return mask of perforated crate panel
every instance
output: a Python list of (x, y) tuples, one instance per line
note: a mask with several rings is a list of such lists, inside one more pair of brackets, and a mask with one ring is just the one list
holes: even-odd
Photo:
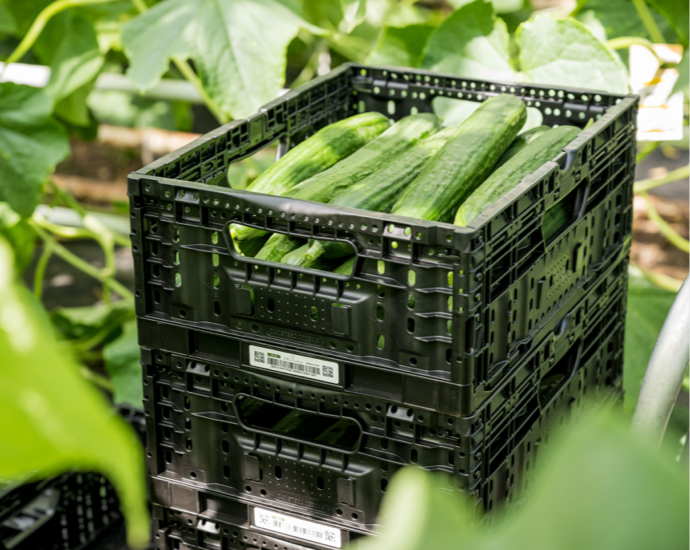
[(526, 463), (516, 454), (527, 437), (533, 446), (557, 418), (580, 406), (584, 395), (621, 393), (627, 272), (611, 270), (578, 306), (563, 317), (559, 330), (533, 349), (513, 371), (513, 375), (496, 386), (491, 398), (470, 416), (460, 419), (353, 388), (344, 391), (291, 380), (276, 374), (246, 369), (238, 361), (211, 359), (159, 350), (143, 349), (145, 407), (148, 415), (148, 471), (156, 480), (182, 482), (256, 503), (275, 502), (287, 511), (315, 514), (323, 518), (337, 518), (350, 529), (371, 529), (390, 477), (407, 463), (452, 474), (454, 490), (472, 493), (490, 509), (495, 496), (484, 485), (501, 469), (519, 477)]
[[(537, 341), (550, 312), (571, 303), (578, 290), (598, 276), (602, 263), (628, 254), (632, 220), (631, 207), (635, 152), (636, 98), (544, 87), (493, 83), (416, 71), (401, 72), (347, 65), (274, 101), (248, 120), (232, 122), (130, 176), (132, 237), (136, 279), (136, 309), (139, 319), (165, 320), (224, 334), (241, 335), (275, 343), (298, 344), (305, 350), (325, 352), (341, 360), (356, 356), (376, 365), (473, 388), (506, 375), (503, 368)], [(597, 120), (562, 152), (465, 227), (251, 193), (223, 187), (230, 164), (280, 139), (284, 151), (324, 125), (363, 110), (377, 110), (397, 119), (413, 111), (431, 111), (431, 99), (440, 96), (482, 101), (498, 93), (512, 93), (542, 113), (545, 123), (583, 125), (590, 119)], [(359, 256), (353, 277), (297, 268), (240, 256), (233, 249), (228, 229), (235, 222), (297, 236), (342, 240), (351, 243)], [(552, 237), (545, 239), (542, 228), (545, 211), (561, 201), (568, 201), (573, 215)]]
[(258, 527), (253, 506), (228, 497), (216, 496), (208, 492), (200, 492), (188, 486), (170, 484), (152, 483), (152, 499), (158, 504), (153, 506), (155, 550), (250, 550), (255, 549), (286, 550), (322, 550), (347, 547), (356, 550), (357, 540), (362, 534), (342, 529), (342, 527), (313, 521), (306, 515), (298, 519), (308, 521), (322, 533), (339, 533), (339, 541), (334, 536), (327, 544), (303, 540), (299, 531), (293, 536), (273, 532), (269, 529)]

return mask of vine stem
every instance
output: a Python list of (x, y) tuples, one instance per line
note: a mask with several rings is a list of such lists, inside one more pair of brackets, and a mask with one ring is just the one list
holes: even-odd
[(0, 71), (0, 76), (2, 76), (2, 72), (12, 63), (19, 61), (28, 51), (33, 45), (49, 20), (54, 16), (64, 10), (73, 7), (85, 5), (107, 3), (115, 0), (59, 0), (52, 3), (42, 10), (32, 24), (29, 30), (20, 43), (6, 60), (4, 66)]
[[(182, 75), (195, 87), (201, 96), (206, 106), (221, 124), (227, 124), (231, 119), (222, 109), (210, 96), (204, 87), (199, 78), (187, 60), (176, 56), (171, 58), (173, 62)], [(132, 3), (140, 14), (145, 13), (149, 9), (144, 0), (132, 0)]]
[(658, 43), (665, 43), (665, 40), (646, 4), (645, 0), (632, 0), (640, 18), (642, 21), (653, 42)]
[(42, 295), (45, 272), (48, 262), (54, 251), (51, 243), (44, 242), (44, 248), (38, 260), (34, 276), (34, 294), (37, 300), (41, 301)]
[(112, 382), (104, 377), (97, 374), (86, 367), (81, 367), (81, 373), (82, 377), (95, 385), (100, 388), (110, 393), (113, 393), (114, 389)]
[(618, 37), (607, 41), (606, 44), (609, 48), (616, 50), (628, 48), (633, 45), (639, 45), (647, 48), (654, 56), (661, 66), (664, 62), (657, 54), (653, 47), (653, 43), (643, 37)]
[(659, 214), (654, 207), (646, 192), (638, 193), (646, 201), (647, 207), (647, 216), (658, 228), (661, 233), (675, 246), (686, 253), (690, 251), (690, 242), (677, 233)]
[(634, 183), (634, 192), (641, 193), (648, 191), (656, 187), (679, 180), (690, 177), (690, 165), (668, 172), (665, 176), (654, 178), (650, 178), (638, 181)]
[(113, 274), (110, 269), (99, 270), (84, 260), (75, 255), (59, 243), (51, 236), (34, 220), (30, 218), (29, 222), (31, 226), (41, 239), (46, 243), (52, 246), (54, 253), (78, 269), (102, 283), (107, 285), (125, 300), (129, 301), (133, 301), (134, 297), (131, 291), (130, 291), (114, 278)]

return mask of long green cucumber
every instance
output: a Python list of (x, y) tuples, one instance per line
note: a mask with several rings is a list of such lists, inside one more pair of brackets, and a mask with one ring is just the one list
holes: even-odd
[(375, 172), (380, 171), (400, 154), (406, 152), (420, 141), (437, 132), (441, 125), (440, 119), (431, 113), (424, 113), (405, 117), (396, 123), (378, 137), (345, 159), (329, 169), (301, 183), (283, 195), (285, 196), (305, 200), (327, 203), (351, 186)]
[(446, 142), (454, 132), (455, 128), (446, 128), (423, 140), (413, 147), (393, 159), (387, 166), (356, 183), (334, 198), (329, 204), (379, 212), (389, 212), (400, 192), (415, 179), (425, 165)]
[(283, 257), (282, 262), (289, 265), (301, 267), (309, 267), (313, 269), (327, 269), (328, 265), (323, 258), (319, 258), (314, 261), (311, 257), (307, 255), (310, 245), (308, 243), (293, 251)]
[(353, 256), (349, 258), (332, 271), (335, 273), (345, 275), (350, 275), (354, 268), (356, 260), (356, 256)]
[(498, 161), (493, 169), (494, 171), (515, 155), (529, 143), (541, 135), (549, 131), (552, 128), (548, 126), (539, 126), (520, 133), (514, 140)]
[(267, 241), (266, 236), (260, 236), (258, 237), (240, 241), (233, 240), (233, 244), (236, 251), (241, 255), (247, 257), (253, 257), (260, 251)]
[(266, 242), (254, 257), (257, 259), (278, 262), (282, 260), (285, 255), (306, 244), (306, 240), (294, 238), (280, 233), (274, 233)]
[(547, 241), (555, 234), (569, 221), (573, 214), (574, 204), (564, 199), (550, 208), (545, 212), (542, 225), (542, 229), (544, 240)]
[(459, 206), (486, 177), (499, 158), (512, 142), (526, 121), (526, 106), (516, 96), (501, 94), (486, 101), (459, 126), (445, 144), (424, 167), (419, 175), (402, 193), (391, 210), (393, 214), (434, 221), (451, 221)]
[(503, 196), (521, 182), (527, 175), (531, 174), (545, 163), (551, 160), (569, 143), (576, 137), (581, 130), (571, 126), (560, 126), (542, 134), (524, 147), (519, 152), (491, 174), (466, 200), (458, 210), (454, 221), (456, 225), (465, 226), (485, 208)]
[[(326, 126), (306, 140), (294, 147), (258, 177), (247, 189), (252, 192), (276, 195), (282, 195), (298, 184), (331, 167), (364, 146), (390, 127), (389, 118), (379, 113), (371, 112), (359, 114)], [(234, 225), (231, 231), (234, 240), (245, 240), (263, 234), (249, 227)]]

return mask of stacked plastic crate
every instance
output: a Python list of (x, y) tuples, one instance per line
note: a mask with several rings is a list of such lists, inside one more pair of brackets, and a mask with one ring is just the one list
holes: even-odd
[[(264, 107), (256, 116), (229, 124), (130, 176), (132, 235), (136, 274), (136, 301), (144, 376), (149, 468), (158, 548), (275, 548), (339, 548), (371, 533), (381, 519), (377, 514), (391, 477), (408, 463), (449, 474), (449, 487), (474, 499), (483, 512), (513, 499), (525, 486), (551, 430), (562, 423), (591, 394), (620, 397), (635, 147), (636, 98), (538, 86), (520, 87), (423, 72), (346, 65)], [(435, 96), (481, 101), (497, 93), (514, 93), (542, 115), (544, 125), (593, 123), (553, 162), (549, 162), (465, 228), (228, 189), (227, 166), (279, 140), (281, 152), (324, 125), (364, 110), (377, 110), (397, 119), (414, 112), (430, 111)], [(233, 222), (307, 238), (344, 240), (353, 244), (358, 259), (351, 277), (244, 258), (234, 252), (228, 229)], [(545, 235), (542, 222), (554, 205), (567, 214), (561, 226)]]

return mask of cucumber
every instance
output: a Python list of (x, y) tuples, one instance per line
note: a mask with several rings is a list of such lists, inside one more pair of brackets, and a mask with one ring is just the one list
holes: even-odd
[(536, 138), (552, 129), (548, 126), (539, 126), (528, 130), (527, 130), (519, 134), (503, 154), (494, 167), (493, 170), (497, 169), (516, 154), (528, 144)]
[(545, 212), (542, 225), (542, 229), (544, 240), (547, 241), (555, 234), (569, 221), (573, 214), (574, 207), (573, 203), (566, 200), (563, 200), (554, 205)]
[(514, 139), (526, 121), (526, 107), (521, 100), (511, 95), (501, 94), (486, 101), (463, 122), (443, 146), (425, 166), (417, 177), (402, 193), (392, 209), (392, 214), (433, 221), (451, 221), (459, 206), (487, 176), (492, 168)]
[(380, 212), (387, 212), (391, 209), (401, 190), (411, 183), (429, 160), (445, 143), (455, 130), (453, 127), (444, 129), (420, 142), (409, 150), (399, 155), (381, 170), (375, 172), (347, 189), (332, 200), (330, 204)]
[(241, 255), (247, 257), (253, 257), (260, 251), (267, 241), (267, 236), (259, 236), (261, 237), (239, 241), (233, 240), (233, 245), (236, 251)]
[(353, 271), (355, 264), (356, 260), (356, 256), (352, 256), (333, 270), (333, 273), (345, 275), (350, 275)]
[(289, 265), (303, 267), (309, 267), (313, 269), (325, 269), (327, 266), (321, 258), (313, 259), (307, 254), (311, 244), (308, 243), (293, 251), (283, 257), (282, 262)]
[(375, 172), (380, 171), (399, 155), (407, 151), (420, 141), (437, 132), (441, 125), (440, 119), (431, 113), (424, 113), (405, 117), (396, 123), (378, 137), (345, 159), (329, 169), (299, 184), (289, 191), (283, 196), (305, 200), (327, 203), (351, 186)]
[(466, 200), (459, 209), (456, 215), (454, 223), (461, 226), (465, 226), (485, 208), (492, 204), (520, 183), (527, 175), (531, 174), (545, 163), (554, 159), (563, 148), (575, 138), (581, 130), (571, 126), (560, 126), (542, 134), (523, 148), (503, 165), (492, 173)]
[[(326, 126), (306, 140), (294, 147), (258, 177), (247, 189), (252, 192), (276, 195), (282, 195), (296, 185), (329, 168), (350, 155), (378, 136), (390, 126), (389, 118), (379, 113), (372, 112), (359, 114)], [(239, 225), (232, 225), (231, 233), (234, 240), (244, 240), (266, 234), (259, 230)]]
[(307, 242), (303, 239), (299, 239), (275, 232), (266, 242), (264, 246), (258, 252), (255, 256), (256, 259), (278, 262), (282, 260), (285, 255), (302, 246)]

